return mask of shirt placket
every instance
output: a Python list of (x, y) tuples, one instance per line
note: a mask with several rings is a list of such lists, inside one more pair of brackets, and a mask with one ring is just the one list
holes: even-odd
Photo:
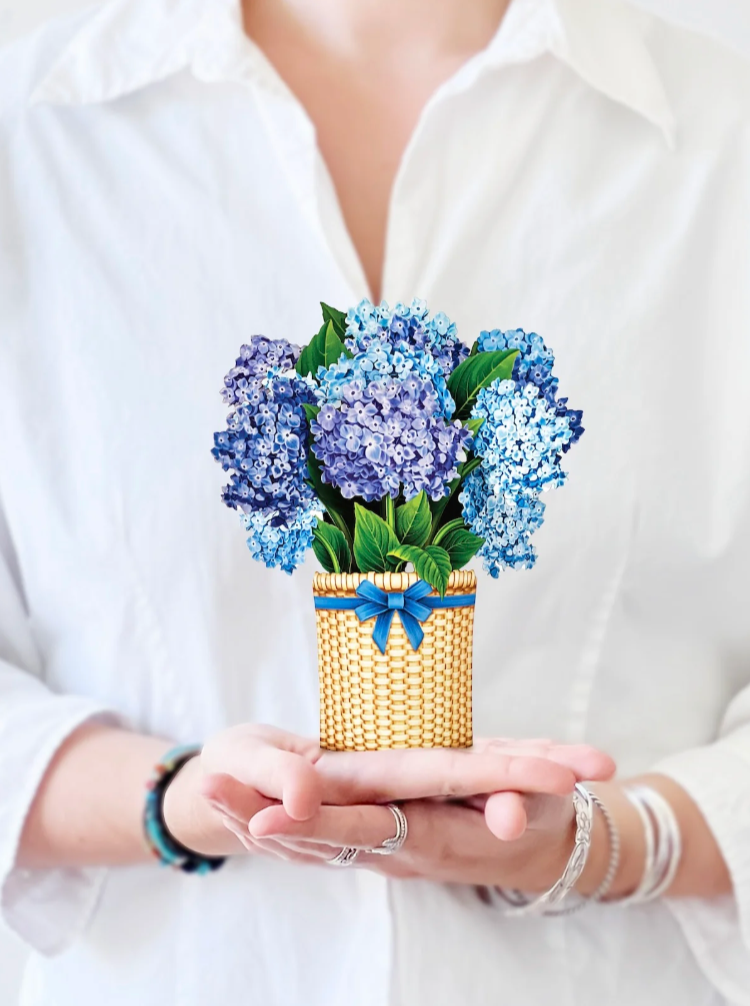
[[(250, 86), (267, 135), (305, 223), (311, 228), (333, 267), (350, 292), (351, 303), (372, 295), (364, 269), (346, 224), (334, 183), (318, 146), (315, 126), (304, 108), (257, 45), (244, 33), (234, 5), (228, 6), (209, 25), (201, 47), (193, 61), (193, 72), (204, 80), (236, 80)], [(433, 183), (438, 182), (429, 164), (440, 153), (430, 141), (430, 127), (450, 99), (462, 94), (467, 95), (489, 68), (529, 60), (550, 48), (552, 41), (550, 14), (545, 3), (515, 0), (489, 45), (465, 64), (436, 90), (422, 111), (399, 164), (390, 195), (387, 213), (383, 269), (382, 298), (391, 303), (426, 294), (419, 284), (429, 272), (431, 236), (439, 194)]]

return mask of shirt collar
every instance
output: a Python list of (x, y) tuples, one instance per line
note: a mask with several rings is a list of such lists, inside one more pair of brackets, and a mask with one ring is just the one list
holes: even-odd
[[(108, 0), (70, 41), (31, 94), (30, 103), (82, 104), (107, 102), (161, 80), (187, 67), (201, 80), (220, 80), (261, 77), (267, 86), (279, 88), (279, 82), (258, 49), (244, 34), (239, 0)], [(569, 65), (593, 88), (644, 117), (660, 129), (671, 147), (674, 141), (674, 119), (664, 87), (646, 43), (641, 14), (617, 0), (514, 0), (488, 49), (477, 58), (476, 69), (501, 63), (522, 62), (548, 51)]]

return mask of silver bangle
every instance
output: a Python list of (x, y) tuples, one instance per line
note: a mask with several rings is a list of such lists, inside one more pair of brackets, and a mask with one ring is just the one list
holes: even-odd
[(628, 797), (637, 809), (644, 823), (647, 853), (642, 879), (634, 894), (620, 900), (619, 904), (643, 903), (654, 900), (664, 895), (672, 885), (682, 856), (682, 839), (678, 821), (672, 807), (664, 797), (651, 787), (635, 786), (625, 790)]
[(592, 894), (587, 896), (582, 896), (572, 905), (544, 914), (560, 916), (571, 915), (587, 907), (592, 903), (602, 900), (609, 891), (613, 883), (619, 867), (621, 846), (619, 832), (611, 815), (606, 807), (596, 793), (590, 790), (590, 795), (595, 807), (599, 809), (604, 819), (608, 834), (610, 849), (610, 856), (605, 876)]
[(619, 905), (639, 904), (651, 901), (665, 894), (673, 883), (682, 856), (682, 839), (678, 821), (669, 803), (654, 789), (644, 786), (633, 786), (625, 789), (625, 794), (636, 809), (643, 823), (646, 852), (644, 868), (640, 883), (634, 893), (617, 901)]
[(619, 906), (641, 903), (648, 898), (648, 893), (652, 886), (656, 862), (656, 833), (652, 819), (642, 801), (635, 791), (625, 788), (624, 793), (636, 810), (643, 824), (645, 847), (645, 857), (644, 868), (640, 883), (633, 893), (617, 900)]
[(510, 906), (506, 911), (507, 915), (516, 917), (543, 914), (547, 915), (562, 914), (552, 910), (562, 903), (578, 881), (585, 867), (590, 850), (594, 808), (594, 801), (591, 793), (582, 784), (576, 784), (573, 794), (573, 802), (576, 824), (576, 833), (574, 847), (560, 879), (547, 891), (531, 900), (526, 900), (520, 892), (513, 891), (509, 892), (498, 889), (498, 893)]

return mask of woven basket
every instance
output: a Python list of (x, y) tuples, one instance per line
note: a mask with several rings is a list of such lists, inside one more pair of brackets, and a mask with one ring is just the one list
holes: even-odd
[[(373, 639), (373, 620), (361, 622), (354, 611), (316, 609), (320, 688), (320, 725), (321, 747), (333, 750), (367, 750), (416, 747), (470, 747), (472, 743), (472, 656), (474, 605), (464, 607), (435, 609), (423, 624), (424, 638), (417, 652), (413, 649), (398, 617), (393, 617), (385, 653), (381, 653)], [(353, 598), (360, 582), (367, 578), (384, 591), (405, 591), (419, 579), (415, 573), (355, 574), (315, 574), (312, 591), (316, 597)], [(445, 596), (476, 593), (476, 574), (471, 570), (452, 571)]]

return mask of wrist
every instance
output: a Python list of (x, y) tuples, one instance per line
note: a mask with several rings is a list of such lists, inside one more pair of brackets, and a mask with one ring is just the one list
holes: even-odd
[(200, 782), (202, 774), (200, 756), (196, 755), (188, 760), (168, 784), (164, 792), (162, 804), (162, 819), (165, 827), (172, 838), (187, 849), (200, 855), (214, 857), (237, 853), (240, 842), (224, 828), (218, 815), (201, 793)]

